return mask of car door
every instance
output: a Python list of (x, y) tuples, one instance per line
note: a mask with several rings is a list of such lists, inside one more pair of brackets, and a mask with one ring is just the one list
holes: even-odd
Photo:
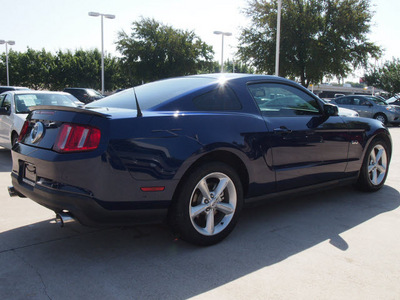
[(12, 110), (13, 112), (12, 105), (12, 99), (11, 101), (12, 96), (11, 95), (7, 93), (3, 93), (0, 97), (0, 106), (7, 109), (8, 113), (3, 115), (0, 115), (0, 145), (10, 147), (10, 137), (12, 125)]
[(358, 111), (360, 116), (362, 117), (373, 118), (374, 116), (374, 111), (375, 111), (373, 103), (372, 103), (367, 99), (363, 97), (355, 96), (353, 96), (354, 110)]
[(346, 166), (349, 145), (346, 126), (341, 117), (337, 116), (327, 116), (323, 112), (323, 104), (315, 97), (296, 86), (280, 83), (257, 83), (248, 85), (249, 90), (257, 104), (268, 128), (268, 150), (265, 154), (267, 164), (275, 171), (277, 190), (284, 190), (306, 186), (336, 179), (343, 176)]

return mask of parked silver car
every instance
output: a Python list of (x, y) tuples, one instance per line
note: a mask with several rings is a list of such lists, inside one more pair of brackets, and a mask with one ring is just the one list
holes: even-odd
[(363, 95), (349, 95), (334, 99), (330, 102), (342, 107), (354, 110), (358, 112), (360, 117), (374, 118), (380, 121), (385, 124), (389, 123), (394, 124), (400, 124), (400, 113), (395, 107), (388, 104), (385, 101), (373, 96)]
[(78, 100), (70, 94), (62, 92), (45, 92), (29, 90), (20, 90), (16, 91), (8, 91), (0, 94), (0, 146), (10, 149), (14, 145), (17, 140), (29, 111), (29, 107), (40, 105), (48, 105), (63, 106), (78, 107)]

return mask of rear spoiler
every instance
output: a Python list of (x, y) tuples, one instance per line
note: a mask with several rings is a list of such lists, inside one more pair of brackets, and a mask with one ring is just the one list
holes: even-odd
[(105, 118), (109, 118), (111, 116), (107, 114), (106, 114), (96, 111), (84, 108), (75, 107), (61, 106), (41, 105), (29, 107), (30, 112), (41, 110), (61, 111), (66, 111), (80, 113), (91, 115), (93, 115)]

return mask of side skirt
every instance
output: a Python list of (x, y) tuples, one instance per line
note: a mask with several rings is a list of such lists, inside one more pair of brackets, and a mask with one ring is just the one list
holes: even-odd
[(273, 193), (249, 198), (245, 198), (245, 205), (249, 205), (261, 202), (272, 200), (276, 200), (293, 194), (300, 195), (305, 195), (314, 193), (320, 191), (324, 191), (327, 189), (336, 187), (341, 186), (351, 185), (356, 183), (358, 179), (358, 176), (346, 178), (327, 182), (310, 186), (303, 187), (290, 190)]

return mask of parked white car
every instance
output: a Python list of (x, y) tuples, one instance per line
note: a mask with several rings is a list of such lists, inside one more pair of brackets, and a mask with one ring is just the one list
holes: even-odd
[(17, 141), (25, 120), (29, 112), (29, 107), (40, 105), (52, 105), (61, 106), (78, 107), (77, 102), (80, 102), (70, 94), (62, 92), (49, 92), (26, 90), (21, 90), (19, 91), (8, 91), (0, 94), (0, 146), (10, 149)]

